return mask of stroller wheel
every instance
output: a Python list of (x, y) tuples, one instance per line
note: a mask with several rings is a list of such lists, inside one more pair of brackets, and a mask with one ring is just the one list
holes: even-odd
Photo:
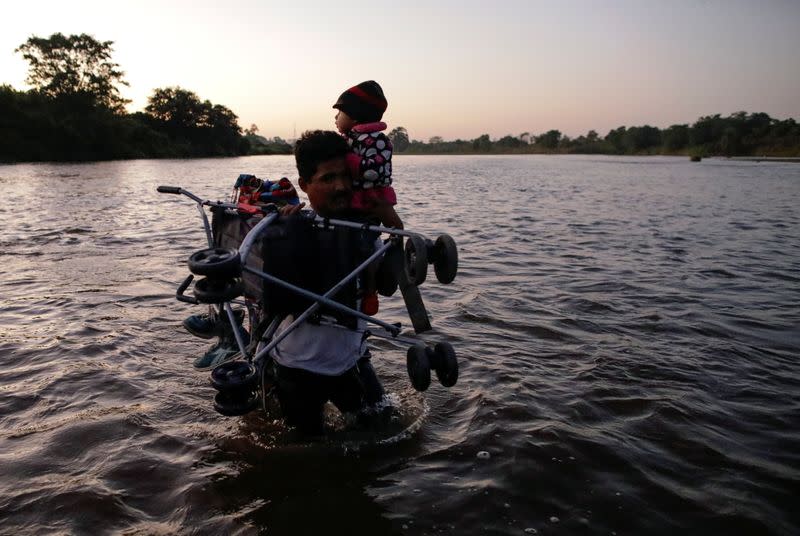
[(452, 282), (456, 276), (458, 265), (458, 251), (454, 240), (450, 235), (442, 234), (437, 238), (433, 247), (434, 259), (433, 263), (436, 276), (438, 281), (443, 284), (448, 284)]
[(208, 303), (212, 304), (228, 302), (243, 294), (243, 284), (241, 280), (237, 278), (219, 280), (206, 278), (202, 278), (195, 283), (194, 290), (194, 295), (200, 303)]
[(249, 392), (241, 394), (238, 393), (234, 394), (220, 391), (216, 394), (214, 400), (214, 407), (216, 411), (225, 416), (236, 416), (243, 415), (252, 411), (259, 405), (260, 399), (258, 392)]
[(409, 348), (407, 352), (407, 370), (413, 386), (417, 391), (423, 392), (428, 389), (431, 379), (431, 369), (426, 347), (422, 344), (417, 344)]
[(425, 281), (427, 274), (427, 246), (424, 239), (418, 236), (412, 236), (407, 239), (405, 247), (405, 269), (409, 282), (416, 286), (420, 285)]
[(239, 254), (236, 249), (216, 248), (209, 248), (192, 253), (187, 262), (189, 268), (192, 274), (217, 278), (223, 278), (236, 277), (241, 274), (241, 266)]
[(456, 384), (459, 372), (458, 363), (453, 346), (446, 342), (441, 342), (436, 344), (433, 350), (433, 356), (432, 363), (439, 381), (445, 387), (451, 387)]
[(223, 363), (212, 370), (210, 380), (213, 387), (220, 392), (251, 392), (257, 383), (257, 376), (255, 367), (246, 361), (238, 360)]
[(377, 291), (380, 295), (388, 297), (393, 295), (396, 291), (398, 287), (398, 282), (389, 265), (389, 261), (385, 259), (379, 264), (376, 274), (376, 281)]

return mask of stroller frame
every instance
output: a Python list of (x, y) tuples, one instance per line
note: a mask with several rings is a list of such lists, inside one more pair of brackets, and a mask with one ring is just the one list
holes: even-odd
[[(260, 332), (258, 340), (251, 340), (249, 345), (245, 343), (242, 325), (237, 322), (231, 303), (243, 303), (236, 298), (216, 304), (219, 315), (225, 314), (231, 326), (241, 357), (256, 368), (263, 380), (258, 384), (265, 390), (263, 376), (269, 353), (322, 306), (377, 326), (382, 329), (364, 329), (365, 338), (371, 336), (395, 340), (410, 346), (407, 357), (408, 373), (416, 390), (424, 391), (430, 381), (430, 367), (435, 368), (443, 385), (451, 386), (457, 377), (457, 363), (451, 346), (446, 343), (438, 343), (435, 350), (426, 347), (421, 340), (401, 335), (401, 324), (386, 322), (330, 299), (381, 257), (392, 258), (395, 276), (401, 291), (415, 331), (420, 333), (431, 329), (426, 310), (416, 286), (399, 267), (402, 263), (402, 246), (404, 237), (414, 240), (418, 247), (421, 242), (431, 248), (432, 242), (419, 233), (410, 231), (323, 217), (307, 210), (300, 211), (301, 217), (308, 218), (313, 226), (326, 229), (341, 227), (389, 235), (388, 239), (354, 269), (323, 294), (318, 294), (294, 285), (275, 276), (247, 265), (247, 260), (255, 244), (266, 228), (273, 224), (279, 216), (278, 207), (272, 203), (257, 207), (263, 217), (243, 238), (238, 248), (238, 258), (242, 271), (311, 301), (310, 305), (276, 336), (278, 325), (287, 317), (278, 315), (265, 318), (255, 313), (253, 307), (245, 299), (244, 304), (250, 316), (250, 336)], [(157, 186), (158, 193), (183, 195), (195, 202), (201, 217), (209, 248), (215, 248), (214, 234), (204, 207), (223, 210), (232, 215), (254, 215), (253, 206), (249, 204), (244, 211), (240, 204), (204, 199), (178, 186)], [(176, 300), (191, 304), (210, 303), (184, 294), (195, 277), (191, 274), (177, 287)], [(440, 365), (455, 369), (451, 382), (443, 380), (438, 369)], [(351, 329), (338, 324), (331, 324), (344, 329)], [(423, 378), (418, 378), (421, 364)], [(424, 377), (427, 364), (427, 382)], [(440, 354), (449, 354), (440, 359)], [(434, 363), (444, 360), (448, 363)], [(262, 399), (267, 398), (264, 391)]]

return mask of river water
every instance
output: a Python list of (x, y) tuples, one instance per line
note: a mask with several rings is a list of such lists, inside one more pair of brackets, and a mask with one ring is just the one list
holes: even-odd
[[(387, 445), (302, 444), (262, 413), (227, 419), (214, 412), (208, 373), (195, 371), (190, 362), (209, 345), (181, 330), (180, 320), (199, 309), (174, 300), (175, 285), (188, 274), (184, 259), (205, 244), (197, 209), (185, 198), (156, 194), (158, 184), (179, 185), (207, 198), (226, 198), (238, 173), (296, 178), (291, 157), (0, 165), (0, 357), (0, 532), (7, 534), (636, 534), (797, 534), (800, 529), (800, 168), (795, 164), (649, 158), (511, 156), (396, 157), (396, 186), (406, 226), (432, 237), (447, 231), (460, 244), (460, 273), (451, 286), (427, 282), (421, 288), (435, 328), (425, 339), (450, 341), (458, 353), (462, 376), (451, 390), (437, 384), (415, 399), (406, 376), (404, 347), (384, 341), (375, 342), (374, 361), (389, 390), (425, 411), (418, 431)], [(382, 298), (380, 318), (410, 325), (398, 297)]]

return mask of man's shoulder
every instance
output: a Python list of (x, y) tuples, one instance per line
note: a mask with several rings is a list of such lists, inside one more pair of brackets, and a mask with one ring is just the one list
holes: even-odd
[[(350, 235), (356, 237), (364, 234), (362, 229), (336, 225), (336, 220), (359, 224), (363, 226), (379, 225), (379, 221), (360, 210), (348, 209), (326, 217), (311, 211), (305, 211), (285, 216), (280, 216), (272, 225), (267, 227), (264, 233), (265, 239), (290, 238), (295, 241), (309, 240), (320, 236), (319, 231), (336, 230), (335, 235), (344, 237)], [(325, 236), (330, 233), (321, 233)]]

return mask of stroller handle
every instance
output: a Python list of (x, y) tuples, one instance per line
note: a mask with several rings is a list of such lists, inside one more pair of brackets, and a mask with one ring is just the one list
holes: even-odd
[(161, 193), (176, 194), (181, 194), (181, 188), (176, 186), (170, 186), (162, 185), (157, 187), (157, 192)]
[(176, 299), (183, 302), (193, 304), (199, 304), (199, 301), (195, 298), (183, 295), (185, 291), (189, 285), (192, 281), (194, 276), (191, 274), (181, 283), (176, 292)]

